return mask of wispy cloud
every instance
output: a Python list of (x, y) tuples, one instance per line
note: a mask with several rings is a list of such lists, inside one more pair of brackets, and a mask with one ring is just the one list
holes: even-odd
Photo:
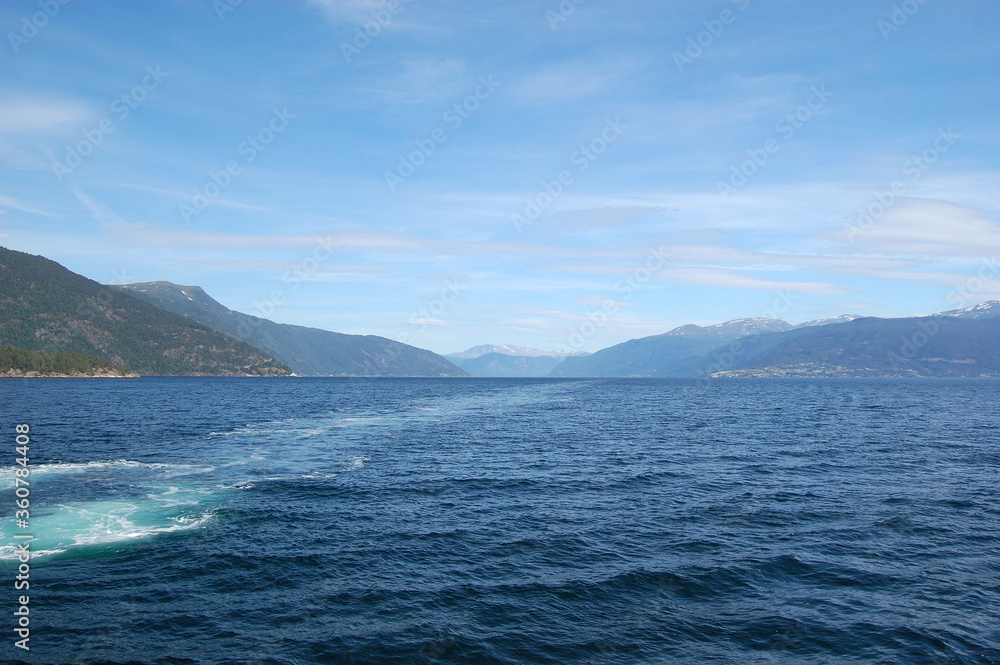
[[(356, 23), (361, 23), (371, 20), (375, 12), (388, 10), (389, 0), (307, 0), (308, 5), (320, 8), (329, 18), (338, 21), (346, 21)], [(401, 0), (397, 5), (403, 4), (410, 0)]]
[(844, 295), (852, 292), (851, 290), (836, 284), (819, 282), (769, 279), (731, 270), (699, 268), (666, 268), (661, 271), (664, 278), (691, 285), (769, 291), (789, 291), (802, 294), (829, 295)]
[(570, 62), (545, 67), (524, 77), (512, 84), (513, 93), (522, 103), (546, 105), (580, 101), (611, 92), (621, 80), (624, 73), (619, 70), (614, 72), (610, 65), (598, 66), (591, 62)]
[(52, 213), (39, 209), (8, 196), (0, 195), (0, 214), (6, 213), (8, 209), (11, 209), (35, 215), (41, 215), (49, 217), (54, 217)]
[(1000, 252), (1000, 222), (982, 210), (943, 201), (908, 199), (900, 202), (869, 227), (856, 236), (855, 241), (861, 251), (878, 252), (890, 255), (918, 255), (932, 257), (977, 257)]
[(68, 129), (73, 130), (81, 127), (97, 118), (97, 113), (87, 105), (75, 100), (55, 100), (21, 95), (6, 92), (7, 97), (0, 106), (0, 132), (8, 132), (31, 136), (65, 132)]
[(101, 201), (86, 194), (79, 186), (74, 184), (70, 188), (75, 197), (89, 210), (91, 214), (98, 223), (104, 225), (119, 225), (124, 223), (121, 217), (111, 209), (108, 205)]

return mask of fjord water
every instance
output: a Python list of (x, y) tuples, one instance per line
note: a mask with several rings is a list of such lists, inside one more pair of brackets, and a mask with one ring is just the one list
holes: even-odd
[(14, 424), (31, 424), (31, 521), (37, 555), (31, 562), (31, 663), (1000, 663), (1000, 415), (1000, 382), (985, 380), (720, 380), (148, 379), (130, 380), (5, 380), (0, 387), (6, 454), (0, 484), (0, 576), (7, 637), (0, 646), (0, 662), (22, 657), (13, 647)]

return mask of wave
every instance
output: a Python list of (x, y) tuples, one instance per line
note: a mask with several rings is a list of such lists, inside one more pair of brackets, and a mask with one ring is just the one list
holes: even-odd
[[(102, 546), (129, 541), (141, 540), (162, 534), (195, 529), (204, 525), (215, 516), (217, 509), (189, 512), (164, 511), (167, 507), (154, 500), (144, 502), (128, 501), (102, 501), (59, 505), (53, 512), (31, 516), (31, 530), (36, 537), (32, 540), (32, 558), (66, 552), (72, 548)], [(0, 560), (11, 560), (16, 558), (14, 545), (0, 546)], [(12, 539), (0, 529), (0, 542), (6, 542)]]
[(268, 437), (288, 435), (293, 439), (302, 439), (320, 435), (332, 430), (352, 423), (356, 420), (362, 421), (366, 418), (355, 418), (339, 416), (333, 417), (319, 417), (297, 418), (259, 423), (252, 423), (226, 431), (213, 431), (208, 433), (207, 438), (248, 437), (246, 438)]
[[(54, 475), (76, 475), (93, 473), (108, 470), (120, 470), (143, 469), (152, 471), (161, 472), (164, 478), (169, 478), (208, 473), (215, 470), (215, 466), (201, 466), (189, 464), (147, 463), (122, 459), (84, 462), (58, 462), (29, 465), (31, 477)], [(15, 485), (15, 471), (21, 466), (0, 467), (0, 477), (4, 478), (0, 490), (12, 489)]]
[(350, 471), (357, 470), (363, 468), (366, 462), (371, 461), (371, 457), (367, 456), (355, 456), (351, 461), (348, 466), (347, 470)]
[(220, 489), (229, 490), (235, 489), (238, 490), (245, 490), (253, 488), (255, 486), (254, 482), (242, 480), (234, 483), (217, 485)]
[(337, 477), (338, 474), (334, 473), (312, 472), (312, 473), (300, 475), (299, 478), (311, 480), (320, 479), (331, 479)]

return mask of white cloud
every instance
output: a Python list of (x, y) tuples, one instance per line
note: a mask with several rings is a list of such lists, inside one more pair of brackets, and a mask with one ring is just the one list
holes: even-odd
[(389, 30), (397, 30), (405, 27), (400, 18), (402, 11), (412, 0), (397, 0), (391, 3), (387, 0), (306, 0), (309, 6), (317, 7), (334, 23), (348, 23), (362, 25), (373, 21), (377, 22), (382, 29)]
[(529, 104), (552, 104), (583, 100), (607, 92), (619, 78), (622, 73), (608, 70), (596, 71), (593, 63), (578, 63), (574, 62), (550, 66), (545, 68), (518, 81), (512, 85), (513, 93), (523, 102)]
[(390, 103), (406, 104), (405, 110), (409, 113), (410, 104), (442, 104), (441, 112), (473, 92), (478, 84), (475, 77), (469, 74), (464, 61), (454, 58), (401, 59), (391, 68), (391, 72), (372, 78), (366, 78), (364, 86), (343, 90), (346, 95), (339, 98), (340, 104), (351, 100), (366, 108), (371, 106), (373, 99), (378, 98), (379, 104)]
[(0, 132), (11, 132), (29, 135), (45, 134), (75, 129), (95, 120), (97, 115), (91, 108), (77, 101), (67, 100), (59, 101), (13, 95), (6, 98), (0, 108)]
[(373, 12), (381, 9), (385, 9), (388, 2), (387, 0), (308, 0), (308, 5), (320, 7), (330, 18), (353, 21), (370, 20)]
[(79, 186), (75, 185), (71, 185), (70, 189), (77, 198), (91, 213), (96, 221), (102, 224), (118, 224), (122, 223), (122, 219), (106, 204), (85, 194)]
[(51, 213), (35, 208), (14, 198), (0, 195), (0, 214), (5, 214), (10, 209), (12, 209), (33, 214), (54, 217)]
[(695, 268), (664, 268), (656, 276), (692, 285), (769, 291), (790, 291), (794, 293), (824, 295), (843, 295), (851, 292), (847, 289), (836, 284), (808, 281), (788, 281), (768, 279), (730, 270)]
[(1000, 251), (1000, 223), (981, 210), (943, 201), (908, 199), (897, 203), (879, 218), (873, 218), (869, 225), (859, 227), (854, 235), (854, 242), (859, 249), (869, 252), (879, 252), (891, 255), (915, 255), (933, 257), (973, 257), (992, 256)]

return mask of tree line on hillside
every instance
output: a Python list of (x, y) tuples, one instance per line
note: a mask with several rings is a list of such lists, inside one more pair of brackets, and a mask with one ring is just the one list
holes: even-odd
[(31, 351), (14, 347), (0, 347), (0, 373), (15, 372), (21, 373), (34, 372), (41, 374), (67, 374), (124, 373), (124, 369), (96, 356), (74, 352)]

